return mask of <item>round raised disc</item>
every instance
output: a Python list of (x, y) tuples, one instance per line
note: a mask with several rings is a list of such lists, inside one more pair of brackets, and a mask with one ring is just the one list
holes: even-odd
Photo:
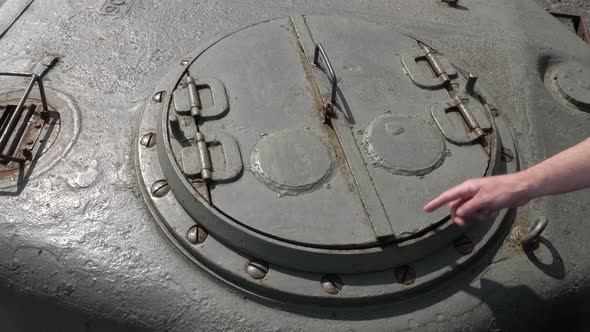
[(567, 100), (576, 105), (586, 107), (590, 106), (590, 69), (586, 68), (580, 64), (576, 63), (565, 63), (560, 65), (555, 69), (557, 70), (556, 79), (557, 85), (562, 96)]
[(263, 137), (256, 145), (251, 156), (251, 168), (259, 180), (273, 190), (285, 195), (296, 195), (314, 190), (326, 182), (332, 172), (333, 166), (330, 150), (319, 137), (306, 130), (291, 130), (277, 132)]
[(444, 160), (445, 144), (439, 131), (426, 121), (421, 119), (385, 114), (374, 119), (370, 124), (363, 138), (363, 142), (373, 165), (381, 167), (392, 173), (402, 175), (423, 175), (429, 173), (441, 164)]

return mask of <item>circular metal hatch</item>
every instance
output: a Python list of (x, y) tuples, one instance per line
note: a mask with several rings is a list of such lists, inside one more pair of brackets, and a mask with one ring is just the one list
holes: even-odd
[[(448, 59), (417, 40), (380, 25), (347, 18), (294, 16), (258, 24), (229, 34), (200, 47), (174, 67), (163, 80), (143, 113), (138, 142), (138, 165), (150, 208), (166, 231), (192, 256), (228, 281), (267, 292), (281, 292), (318, 299), (346, 293), (331, 282), (330, 291), (306, 287), (307, 283), (341, 280), (338, 274), (375, 281), (371, 283), (358, 281), (345, 297), (355, 298), (396, 293), (394, 269), (430, 261), (426, 280), (445, 274), (444, 261), (454, 264), (467, 258), (450, 255), (440, 258), (466, 231), (479, 250), (498, 227), (504, 215), (491, 223), (480, 223), (468, 230), (455, 227), (444, 209), (430, 215), (421, 211), (424, 204), (449, 187), (468, 178), (516, 170), (516, 162), (501, 159), (501, 149), (514, 149), (509, 132), (500, 118), (493, 116), (475, 77), (458, 70)], [(210, 233), (206, 240), (196, 240), (196, 234)]]

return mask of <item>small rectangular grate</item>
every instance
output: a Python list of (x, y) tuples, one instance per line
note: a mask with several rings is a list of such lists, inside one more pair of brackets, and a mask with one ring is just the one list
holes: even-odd
[(39, 89), (43, 109), (39, 112), (39, 116), (43, 116), (47, 109), (47, 105), (42, 81), (40, 76), (36, 74), (22, 73), (4, 73), (0, 72), (0, 76), (23, 77), (30, 78), (30, 82), (22, 97), (20, 99), (17, 105), (11, 104), (0, 106), (0, 164), (6, 164), (10, 162), (24, 162), (29, 159), (23, 145), (28, 142), (23, 142), (24, 137), (31, 129), (33, 125), (31, 121), (37, 107), (34, 103), (28, 103), (29, 95), (35, 85), (37, 85)]

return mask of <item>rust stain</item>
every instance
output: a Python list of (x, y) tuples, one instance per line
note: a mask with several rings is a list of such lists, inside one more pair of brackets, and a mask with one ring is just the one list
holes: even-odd
[[(16, 162), (10, 162), (5, 164), (0, 164), (0, 178), (13, 175), (20, 171), (21, 165)], [(41, 140), (45, 140), (49, 138), (45, 136), (38, 136), (40, 132), (35, 130), (29, 130), (23, 137), (22, 142), (33, 141), (35, 145)], [(14, 98), (0, 102), (4, 106), (19, 104), (20, 98)], [(52, 123), (47, 120), (43, 120), (44, 125), (51, 124), (57, 124), (57, 133), (55, 134), (56, 140), (59, 135), (60, 129), (61, 129), (59, 121), (56, 123)], [(28, 98), (26, 102), (38, 105), (41, 105), (41, 100), (36, 98)], [(50, 142), (48, 142), (41, 154), (42, 154), (51, 148), (55, 141), (54, 139)], [(48, 103), (47, 102), (48, 111), (58, 113), (55, 107)], [(32, 161), (27, 161), (23, 164), (25, 168), (29, 166)], [(39, 121), (41, 121), (38, 112), (35, 112), (37, 117), (39, 117)], [(22, 151), (18, 155), (22, 157)]]
[(531, 227), (530, 216), (524, 211), (521, 210), (516, 213), (515, 219), (511, 228), (508, 234), (504, 240), (504, 244), (508, 247), (524, 253), (520, 240), (530, 231)]
[[(313, 115), (316, 117), (318, 122), (322, 123), (322, 117), (324, 102), (322, 95), (314, 76), (310, 61), (305, 52), (300, 40), (297, 36), (296, 32), (291, 29), (292, 33), (291, 45), (299, 56), (302, 64), (305, 75), (310, 84), (309, 87), (312, 97), (313, 95), (315, 107)], [(335, 161), (338, 169), (346, 180), (348, 189), (350, 191), (356, 191), (356, 185), (349, 168), (347, 160), (345, 156), (334, 128), (329, 124), (323, 124), (320, 127), (331, 146), (334, 147), (335, 157)]]

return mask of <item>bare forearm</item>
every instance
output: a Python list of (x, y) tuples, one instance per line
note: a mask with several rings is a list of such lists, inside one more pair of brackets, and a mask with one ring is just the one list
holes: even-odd
[(525, 182), (529, 187), (530, 198), (569, 192), (590, 187), (590, 139), (587, 139), (582, 142), (528, 169), (517, 174), (518, 180)]

